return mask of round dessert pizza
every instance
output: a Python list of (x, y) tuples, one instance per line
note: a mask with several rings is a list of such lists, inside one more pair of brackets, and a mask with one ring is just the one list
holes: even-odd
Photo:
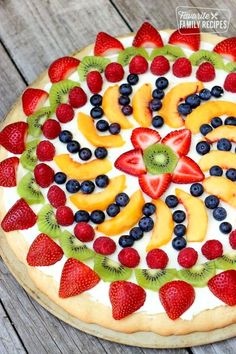
[(210, 331), (236, 323), (236, 121), (236, 37), (226, 39), (208, 34), (200, 34), (199, 28), (159, 31), (146, 21), (136, 33), (117, 39), (103, 32), (98, 33), (95, 43), (74, 55), (57, 59), (35, 83), (24, 91), (21, 98), (6, 119), (0, 133), (1, 156), (0, 169), (0, 209), (2, 236), (8, 243), (8, 248), (14, 252), (12, 263), (19, 260), (39, 292), (73, 318), (121, 333), (147, 332), (167, 336)]

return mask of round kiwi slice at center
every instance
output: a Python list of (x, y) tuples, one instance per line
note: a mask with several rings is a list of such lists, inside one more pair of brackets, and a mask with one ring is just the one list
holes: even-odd
[(146, 149), (145, 148), (143, 157), (145, 165), (149, 173), (156, 175), (173, 172), (177, 164), (178, 160), (178, 158), (171, 148), (163, 144), (153, 144)]

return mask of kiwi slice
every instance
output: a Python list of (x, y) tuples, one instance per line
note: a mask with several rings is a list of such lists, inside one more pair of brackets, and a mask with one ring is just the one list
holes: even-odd
[(101, 73), (103, 72), (106, 66), (110, 63), (110, 59), (102, 57), (96, 56), (85, 56), (78, 67), (78, 73), (81, 81), (83, 81), (85, 80), (88, 73), (89, 72), (95, 70), (99, 71)]
[(36, 148), (39, 142), (39, 140), (34, 140), (26, 144), (26, 149), (23, 153), (20, 158), (20, 161), (23, 167), (31, 171), (33, 171), (37, 163)]
[(186, 56), (183, 50), (179, 47), (167, 44), (167, 45), (164, 46), (159, 48), (155, 48), (152, 52), (150, 56), (150, 59), (152, 60), (157, 56), (161, 56), (159, 55), (165, 56), (168, 60), (172, 61), (178, 58), (182, 57), (186, 57)]
[(176, 277), (176, 270), (171, 268), (167, 269), (142, 269), (137, 268), (135, 271), (136, 281), (137, 279), (138, 284), (144, 288), (149, 289), (155, 291), (159, 290), (161, 286), (170, 281), (174, 278)]
[(119, 63), (124, 66), (128, 65), (132, 57), (136, 55), (140, 55), (147, 59), (148, 61), (149, 57), (148, 52), (142, 47), (127, 47), (127, 48), (120, 52), (117, 59), (118, 63)]
[(94, 253), (95, 252), (90, 249), (77, 238), (74, 235), (67, 231), (64, 231), (61, 235), (59, 240), (60, 242), (60, 246), (61, 246), (63, 250), (65, 255), (69, 258), (71, 257), (79, 260), (82, 261), (89, 259), (94, 257)]
[(38, 214), (38, 217), (37, 224), (40, 232), (44, 233), (53, 238), (55, 238), (60, 237), (61, 233), (61, 229), (56, 220), (53, 208), (50, 204), (45, 204), (41, 209)]
[(117, 280), (125, 280), (129, 279), (133, 271), (129, 268), (125, 267), (119, 263), (112, 260), (105, 256), (104, 256), (97, 254), (94, 259), (94, 269), (98, 274), (104, 281), (111, 282)]
[(166, 173), (171, 173), (177, 165), (178, 159), (176, 155), (171, 148), (163, 144), (154, 144), (144, 150), (144, 154), (143, 157), (145, 165), (149, 173), (156, 175)]
[(215, 275), (216, 271), (214, 262), (206, 262), (206, 263), (198, 265), (195, 266), (189, 269), (182, 269), (178, 271), (178, 278), (192, 284), (193, 286), (198, 287), (202, 287), (206, 286), (206, 285), (210, 278), (211, 278)]
[(225, 65), (225, 71), (230, 72), (236, 72), (236, 62), (234, 61), (235, 62), (230, 62)]
[(51, 113), (51, 108), (49, 107), (43, 107), (33, 114), (31, 115), (27, 118), (28, 128), (28, 132), (31, 136), (35, 137), (39, 137), (41, 134), (41, 128), (44, 122), (50, 117)]
[(207, 61), (208, 62), (212, 63), (213, 66), (218, 69), (224, 69), (224, 63), (222, 57), (217, 53), (211, 51), (205, 50), (199, 50), (191, 55), (189, 58), (190, 62), (191, 60), (192, 65), (197, 66), (203, 62)]
[(49, 99), (50, 105), (52, 112), (54, 112), (57, 106), (61, 103), (66, 103), (68, 100), (68, 94), (71, 88), (72, 88), (76, 86), (80, 86), (79, 82), (76, 82), (68, 79), (64, 79), (66, 80), (63, 80), (53, 84), (49, 92)]
[(224, 270), (228, 270), (232, 269), (236, 270), (236, 252), (229, 252), (231, 253), (227, 253), (220, 257), (215, 260), (215, 264), (216, 268)]
[(34, 177), (32, 173), (28, 172), (20, 181), (17, 188), (17, 191), (20, 197), (26, 200), (30, 205), (33, 204), (39, 204), (44, 202), (44, 198), (37, 183), (36, 182)]

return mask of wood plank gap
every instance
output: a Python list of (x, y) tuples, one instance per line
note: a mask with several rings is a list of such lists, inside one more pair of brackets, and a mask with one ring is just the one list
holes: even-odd
[(133, 31), (133, 29), (125, 18), (122, 14), (121, 12), (116, 5), (113, 0), (109, 0), (109, 1), (114, 8), (117, 12), (118, 14), (122, 19), (127, 26), (130, 30), (132, 33)]
[(193, 353), (190, 347), (186, 347), (188, 348), (185, 348), (188, 353), (189, 354), (193, 354)]

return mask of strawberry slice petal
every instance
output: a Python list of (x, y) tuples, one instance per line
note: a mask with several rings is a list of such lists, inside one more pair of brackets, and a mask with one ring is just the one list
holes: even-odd
[(119, 40), (108, 34), (104, 32), (99, 32), (96, 38), (96, 40), (94, 48), (94, 55), (97, 56), (104, 56), (114, 54), (116, 54), (121, 51), (124, 50), (124, 46), (123, 45)]
[(149, 196), (154, 199), (158, 199), (167, 189), (169, 186), (171, 182), (171, 174), (164, 174), (155, 176), (153, 175), (146, 174), (139, 177), (139, 183), (142, 190)]
[(199, 50), (200, 46), (200, 29), (198, 28), (181, 28), (181, 29), (174, 31), (171, 35), (168, 43), (176, 45), (182, 45), (194, 51), (195, 51)]
[(20, 121), (18, 122), (12, 123), (3, 128), (3, 129), (0, 133), (0, 145), (2, 145), (5, 149), (14, 154), (21, 154), (24, 152), (25, 148), (26, 139), (27, 137), (28, 125), (26, 122)]
[(143, 150), (144, 150), (149, 146), (154, 144), (160, 141), (161, 137), (158, 132), (154, 130), (149, 128), (144, 128), (140, 127), (134, 129), (131, 136), (131, 141), (134, 147), (135, 148), (139, 148)]
[(231, 60), (236, 61), (236, 37), (233, 37), (225, 39), (224, 40), (217, 44), (213, 50), (215, 52), (222, 55)]
[(46, 91), (39, 89), (31, 88), (27, 88), (24, 92), (22, 96), (22, 105), (24, 113), (28, 116), (32, 114), (37, 110), (43, 106), (49, 95)]
[(80, 63), (80, 60), (76, 58), (68, 56), (67, 56), (56, 59), (52, 64), (51, 64), (48, 70), (48, 74), (50, 79), (52, 83), (55, 83), (65, 79), (69, 77), (77, 68)]
[(173, 131), (168, 134), (162, 139), (162, 143), (167, 145), (180, 156), (182, 156), (188, 154), (190, 148), (191, 142), (191, 131), (188, 129), (180, 129), (182, 130), (177, 130)]
[(142, 153), (142, 149), (133, 149), (122, 154), (115, 162), (115, 167), (120, 170), (134, 176), (141, 176), (141, 175), (146, 173), (146, 168), (144, 164)]
[(12, 187), (16, 186), (16, 173), (19, 163), (19, 158), (17, 157), (10, 157), (0, 162), (0, 186), (7, 187)]
[(161, 37), (159, 33), (150, 23), (146, 22), (144, 22), (137, 32), (132, 45), (136, 47), (143, 47), (152, 48), (159, 47), (163, 47), (163, 42)]
[(187, 156), (181, 156), (179, 160), (175, 169), (172, 175), (172, 182), (179, 184), (190, 183), (199, 182), (203, 180), (204, 179), (204, 175), (197, 163)]

